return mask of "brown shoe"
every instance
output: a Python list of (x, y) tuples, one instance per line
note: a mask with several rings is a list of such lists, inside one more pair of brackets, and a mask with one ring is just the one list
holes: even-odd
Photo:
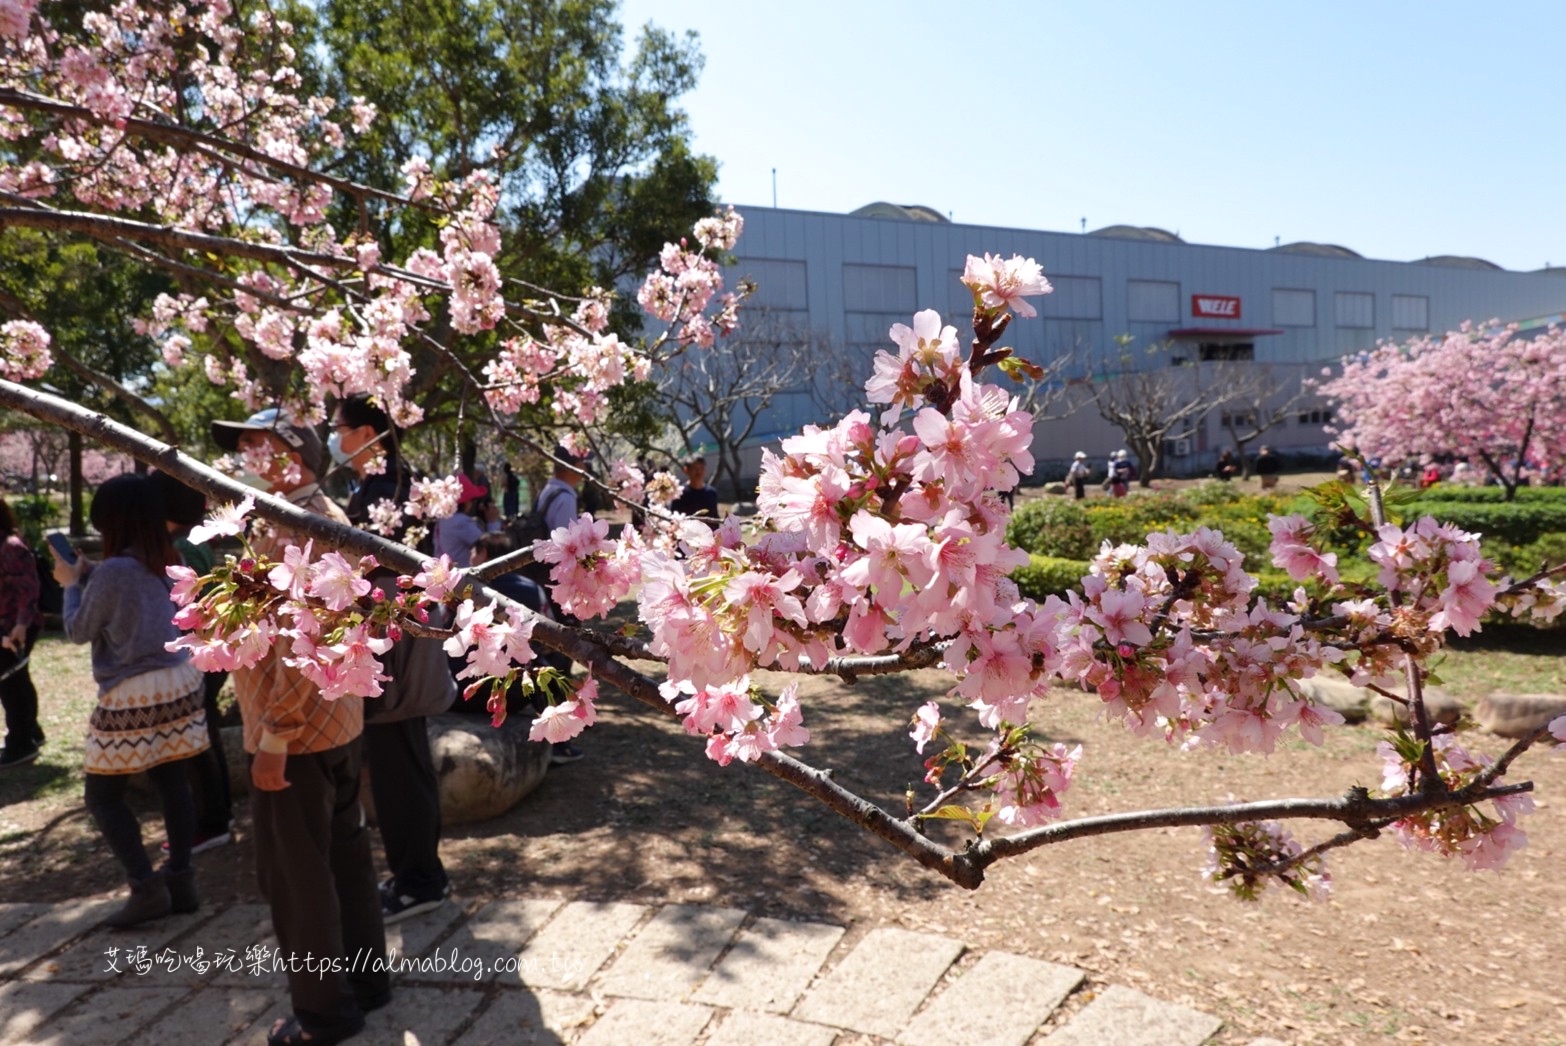
[(172, 910), (172, 900), (167, 882), (161, 873), (154, 872), (145, 878), (129, 880), (130, 896), (122, 908), (104, 921), (104, 925), (114, 929), (125, 929), (169, 915)]

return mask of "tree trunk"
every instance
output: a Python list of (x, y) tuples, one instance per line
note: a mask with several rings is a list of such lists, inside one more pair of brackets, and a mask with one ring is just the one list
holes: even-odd
[(83, 492), (84, 482), (82, 473), (83, 437), (78, 431), (70, 430), (68, 434), (69, 470), (70, 534), (75, 537), (81, 537), (86, 535), (85, 517), (83, 510)]

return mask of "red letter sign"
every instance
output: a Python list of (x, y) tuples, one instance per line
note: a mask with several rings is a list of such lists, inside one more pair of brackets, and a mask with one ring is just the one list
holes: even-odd
[(1193, 316), (1229, 319), (1241, 319), (1241, 301), (1240, 297), (1192, 294), (1191, 307)]

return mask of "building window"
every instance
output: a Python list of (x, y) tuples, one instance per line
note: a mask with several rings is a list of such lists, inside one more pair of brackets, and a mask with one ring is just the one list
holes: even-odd
[(1340, 328), (1355, 329), (1366, 329), (1375, 327), (1374, 295), (1369, 293), (1347, 292), (1336, 292), (1335, 299), (1336, 327)]
[(1152, 322), (1178, 322), (1180, 318), (1179, 283), (1166, 281), (1128, 280), (1127, 285), (1127, 316), (1129, 321)]
[(738, 258), (733, 269), (742, 278), (755, 282), (756, 290), (746, 304), (791, 311), (808, 310), (807, 274), (806, 263), (802, 261), (747, 258)]
[(1308, 425), (1315, 426), (1321, 426), (1332, 423), (1333, 413), (1330, 408), (1314, 408), (1298, 412), (1298, 424), (1304, 426)]
[(1314, 327), (1316, 323), (1316, 296), (1313, 290), (1274, 288), (1272, 293), (1273, 307), (1273, 322), (1276, 327)]
[(1048, 278), (1054, 291), (1039, 302), (1041, 313), (1048, 318), (1092, 320), (1102, 319), (1102, 297), (1101, 280), (1097, 277), (1063, 276), (1051, 274)]
[(1391, 299), (1392, 319), (1393, 330), (1418, 331), (1423, 332), (1429, 330), (1429, 299), (1425, 296), (1403, 295), (1393, 295)]
[(1203, 362), (1254, 361), (1254, 345), (1250, 343), (1201, 343), (1198, 348), (1198, 358)]
[(1223, 411), (1220, 418), (1221, 424), (1226, 428), (1254, 428), (1257, 424), (1257, 413), (1253, 410), (1248, 411)]
[(916, 269), (912, 267), (848, 264), (843, 264), (844, 311), (849, 312), (907, 312), (910, 316), (917, 307)]

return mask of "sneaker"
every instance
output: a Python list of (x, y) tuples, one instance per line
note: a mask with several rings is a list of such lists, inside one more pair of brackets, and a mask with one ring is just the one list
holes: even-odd
[(577, 761), (583, 758), (585, 753), (568, 742), (558, 742), (553, 744), (550, 759), (551, 765), (561, 765)]
[(379, 886), (384, 925), (391, 925), (418, 914), (435, 909), (444, 903), (448, 897), (450, 888), (448, 883), (436, 893), (420, 896), (396, 893), (394, 886), (394, 879), (389, 878)]
[(8, 745), (0, 752), (0, 770), (6, 769), (26, 764), (36, 760), (39, 754), (39, 747), (35, 745), (25, 748), (19, 748)]
[[(233, 826), (231, 821), (229, 830), (215, 833), (197, 832), (193, 838), (191, 852), (192, 856), (229, 844), (233, 841), (232, 830)], [(167, 840), (162, 843), (162, 849), (164, 853), (168, 853), (170, 848)]]

